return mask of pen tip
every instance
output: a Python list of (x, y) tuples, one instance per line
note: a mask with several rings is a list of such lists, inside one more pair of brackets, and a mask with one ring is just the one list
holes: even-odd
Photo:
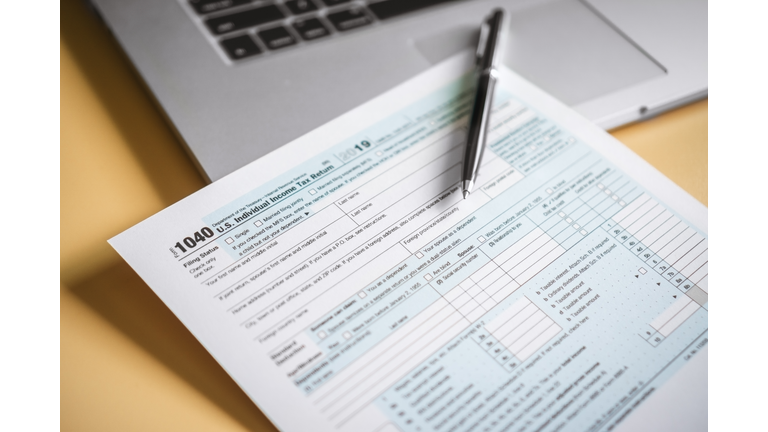
[(463, 198), (466, 199), (469, 195), (469, 191), (465, 190), (463, 192)]

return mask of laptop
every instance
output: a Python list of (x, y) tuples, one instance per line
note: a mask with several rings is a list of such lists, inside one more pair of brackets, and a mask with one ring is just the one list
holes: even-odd
[(94, 9), (119, 42), (204, 177), (212, 182), (293, 140), (477, 42), (479, 25), (492, 8), (502, 6), (510, 13), (510, 27), (505, 57), (505, 64), (606, 130), (642, 119), (707, 96), (707, 1), (695, 0), (673, 2), (638, 0), (481, 0), (475, 1), (411, 0), (90, 0)]

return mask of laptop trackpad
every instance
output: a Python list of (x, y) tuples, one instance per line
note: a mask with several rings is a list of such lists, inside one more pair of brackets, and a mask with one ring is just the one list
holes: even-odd
[[(561, 0), (514, 13), (511, 17), (505, 64), (525, 78), (552, 94), (566, 104), (573, 106), (595, 98), (665, 74), (665, 70), (580, 2), (576, 0)], [(430, 62), (436, 63), (467, 47), (473, 47), (477, 39), (477, 27), (459, 27), (448, 32), (423, 38), (416, 41), (416, 47)]]

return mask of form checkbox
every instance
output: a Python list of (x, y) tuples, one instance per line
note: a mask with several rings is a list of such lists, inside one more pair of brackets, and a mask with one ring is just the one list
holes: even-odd
[(626, 204), (623, 200), (621, 201), (619, 201), (619, 203), (621, 206), (625, 206)]
[(377, 156), (381, 156), (384, 154), (380, 151), (377, 151), (376, 154)]
[(602, 190), (603, 189), (606, 187), (601, 183), (599, 183), (598, 182), (597, 187)]
[(364, 291), (362, 291), (358, 293), (358, 296), (361, 298), (365, 298), (367, 295), (368, 294)]
[(432, 275), (428, 273), (429, 274), (427, 274), (423, 277), (428, 281), (432, 280)]
[(254, 223), (255, 226), (259, 227), (263, 224), (262, 221), (258, 220), (257, 219)]
[(615, 202), (616, 201), (618, 200), (618, 196), (617, 195), (613, 195), (612, 198)]
[(225, 239), (225, 241), (227, 244), (231, 244), (235, 241), (230, 237), (229, 237)]
[(548, 194), (552, 194), (553, 192), (554, 191), (550, 188), (547, 188), (546, 191)]
[(647, 272), (648, 271), (644, 268), (642, 267), (637, 271), (642, 274), (646, 274)]
[(608, 195), (610, 196), (612, 193), (613, 192), (608, 189), (605, 189), (604, 192)]
[(579, 227), (579, 224), (573, 224), (573, 228), (575, 229), (579, 229), (580, 225)]
[(587, 231), (582, 229), (580, 232), (583, 236), (586, 236), (588, 234)]
[(324, 331), (320, 331), (317, 335), (320, 339), (324, 339), (327, 335), (328, 334)]
[(486, 238), (482, 235), (477, 238), (477, 240), (482, 243), (486, 241)]
[(344, 332), (343, 335), (345, 339), (350, 339), (352, 337), (351, 333), (347, 331), (348, 332)]
[(310, 189), (309, 192), (312, 195), (316, 194), (318, 192), (314, 189)]
[(560, 212), (559, 215), (562, 219), (563, 218), (567, 215), (563, 212)]
[(532, 144), (529, 146), (530, 150), (534, 151), (538, 148), (534, 145)]
[(566, 218), (565, 221), (570, 224), (571, 223), (574, 221), (570, 218)]
[(424, 256), (422, 252), (419, 251), (415, 253), (415, 256), (419, 259), (423, 258), (423, 256)]

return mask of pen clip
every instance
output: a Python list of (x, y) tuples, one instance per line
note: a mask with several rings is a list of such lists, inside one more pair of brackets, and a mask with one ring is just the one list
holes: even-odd
[(486, 47), (490, 31), (490, 26), (487, 21), (484, 21), (480, 28), (480, 33), (476, 50), (476, 64), (479, 65), (485, 55)]

